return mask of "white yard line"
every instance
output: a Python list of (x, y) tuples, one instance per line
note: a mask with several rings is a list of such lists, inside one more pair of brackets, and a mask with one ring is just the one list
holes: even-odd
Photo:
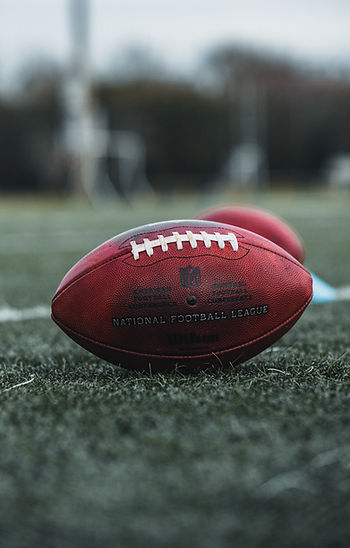
[(52, 253), (73, 252), (82, 250), (88, 251), (92, 247), (86, 248), (87, 242), (95, 242), (96, 245), (113, 237), (117, 231), (100, 229), (95, 231), (89, 230), (62, 230), (46, 234), (42, 234), (30, 232), (24, 233), (9, 233), (1, 234), (0, 245), (0, 255), (32, 254), (44, 253), (42, 254)]
[[(11, 307), (5, 306), (0, 308), (0, 323), (29, 320), (44, 318), (49, 318), (51, 313), (50, 307), (43, 305), (39, 305), (30, 308), (18, 309)], [(345, 286), (337, 289), (337, 301), (345, 301), (350, 300), (350, 286)]]
[(343, 301), (346, 300), (350, 300), (350, 286), (343, 286), (345, 287), (338, 288), (337, 291), (337, 300)]
[(44, 305), (40, 305), (34, 307), (22, 309), (18, 309), (10, 307), (0, 307), (0, 323), (18, 321), (35, 319), (46, 318), (50, 317), (50, 308)]

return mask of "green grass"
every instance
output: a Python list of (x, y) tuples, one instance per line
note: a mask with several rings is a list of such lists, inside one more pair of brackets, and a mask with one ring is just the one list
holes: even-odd
[[(5, 547), (168, 547), (195, 548), (328, 546), (343, 547), (349, 543), (350, 479), (350, 379), (349, 302), (310, 306), (294, 328), (274, 346), (248, 362), (230, 370), (184, 376), (180, 374), (148, 375), (126, 372), (92, 356), (70, 341), (49, 319), (0, 323), (0, 443), (0, 544)], [(21, 308), (48, 304), (62, 276), (82, 255), (112, 235), (138, 224), (169, 218), (190, 217), (209, 204), (209, 199), (187, 198), (182, 200), (137, 202), (131, 211), (119, 206), (92, 211), (81, 204), (4, 200), (0, 205), (1, 224), (0, 247), (0, 304)], [(338, 196), (284, 194), (260, 196), (222, 196), (213, 201), (249, 201), (281, 214), (297, 228), (306, 242), (308, 266), (335, 286), (350, 284), (349, 199)], [(11, 389), (16, 384), (33, 379), (29, 384)]]

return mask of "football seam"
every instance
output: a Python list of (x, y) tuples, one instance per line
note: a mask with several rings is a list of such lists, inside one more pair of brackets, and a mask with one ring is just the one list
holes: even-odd
[(97, 270), (101, 267), (127, 254), (129, 250), (125, 249), (109, 258), (104, 260), (100, 263), (91, 267), (87, 270), (73, 278), (66, 286), (62, 287), (60, 291), (55, 294), (52, 300), (53, 304), (57, 299), (60, 296), (68, 289), (77, 282), (83, 278), (87, 275)]
[[(95, 340), (72, 329), (56, 318), (52, 312), (51, 316), (54, 321), (62, 328), (83, 339), (89, 342), (112, 351), (117, 351), (140, 357), (149, 358), (157, 358), (173, 360), (176, 359), (187, 359), (191, 358), (196, 359), (203, 358), (207, 358), (213, 355), (213, 353), (181, 355), (182, 356), (175, 355), (149, 354), (121, 348), (109, 345)], [(285, 325), (289, 323), (307, 307), (312, 298), (312, 293), (303, 304), (292, 315), (272, 329), (264, 333), (258, 337), (240, 345), (223, 349), (217, 350), (216, 349), (215, 354), (221, 355), (219, 354), (241, 349), (253, 344), (270, 335)]]
[[(69, 283), (69, 284), (62, 288), (59, 292), (55, 294), (52, 300), (53, 304), (57, 299), (60, 296), (73, 285), (77, 282), (82, 279), (90, 273), (95, 271), (109, 263), (114, 261), (123, 256), (130, 254), (130, 258), (133, 254), (128, 249), (124, 249), (119, 253), (111, 257), (92, 267), (88, 270), (74, 278)], [(267, 249), (267, 248), (257, 244), (250, 243), (245, 240), (244, 245), (251, 246), (272, 253), (280, 257), (285, 260), (287, 260), (293, 264), (309, 274), (308, 270), (301, 264), (292, 256), (288, 254), (290, 256), (286, 256), (274, 250)], [(286, 250), (285, 253), (289, 253)]]
[[(240, 248), (245, 250), (245, 254), (239, 257), (234, 256), (230, 257), (222, 257), (215, 253), (210, 253), (208, 248), (205, 253), (201, 253), (197, 254), (185, 255), (181, 256), (181, 259), (196, 259), (204, 256), (209, 257), (214, 257), (219, 258), (224, 261), (237, 261), (241, 260), (246, 257), (250, 250), (246, 248), (241, 245)], [(170, 260), (174, 257), (166, 256), (156, 260), (152, 260), (153, 256), (149, 257), (147, 256), (146, 260), (148, 261), (147, 264), (139, 264), (139, 261), (129, 262), (128, 263), (129, 257), (123, 258), (123, 263), (133, 268), (146, 268), (157, 264), (162, 261)]]

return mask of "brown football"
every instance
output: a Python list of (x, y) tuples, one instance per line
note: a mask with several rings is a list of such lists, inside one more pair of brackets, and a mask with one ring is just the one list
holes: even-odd
[(216, 206), (204, 211), (197, 216), (198, 219), (224, 223), (243, 228), (259, 234), (275, 243), (284, 249), (296, 258), (299, 262), (303, 263), (305, 258), (305, 249), (301, 238), (287, 222), (274, 214), (263, 209), (255, 207), (239, 205), (225, 205), (223, 206)]
[(189, 369), (205, 368), (210, 365), (225, 366), (239, 363), (257, 354), (281, 337), (298, 319), (312, 298), (312, 278), (303, 266), (282, 248), (252, 232), (225, 224), (198, 220), (176, 220), (142, 226), (116, 236), (91, 252), (82, 259), (66, 274), (53, 297), (52, 306), (52, 318), (66, 334), (83, 347), (103, 359), (130, 369), (149, 370), (166, 370), (184, 366)]

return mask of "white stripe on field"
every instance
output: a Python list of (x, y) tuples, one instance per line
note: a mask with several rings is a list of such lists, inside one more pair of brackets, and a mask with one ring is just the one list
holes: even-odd
[(337, 300), (350, 300), (350, 286), (343, 286), (345, 287), (338, 288), (337, 291)]
[[(73, 252), (77, 251), (86, 252), (94, 245), (98, 245), (114, 236), (117, 231), (100, 229), (96, 230), (75, 231), (63, 230), (46, 234), (30, 233), (30, 232), (22, 234), (11, 233), (1, 234), (0, 247), (0, 254), (3, 255), (29, 254)], [(92, 242), (88, 250), (87, 245), (88, 241)]]
[[(0, 323), (15, 321), (19, 321), (35, 319), (46, 318), (50, 317), (51, 312), (49, 306), (40, 305), (34, 307), (22, 309), (18, 309), (10, 307), (4, 307), (0, 308)], [(350, 286), (345, 286), (337, 289), (337, 300), (340, 301), (350, 300)]]
[(34, 307), (22, 309), (17, 309), (10, 307), (4, 307), (0, 308), (0, 322), (6, 322), (28, 320), (40, 318), (46, 318), (50, 316), (50, 308), (44, 305), (40, 305)]

